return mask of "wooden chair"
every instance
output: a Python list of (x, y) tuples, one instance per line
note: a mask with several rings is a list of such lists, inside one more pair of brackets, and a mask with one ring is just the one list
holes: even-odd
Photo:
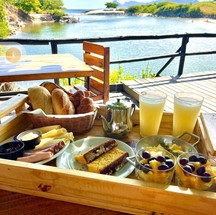
[(109, 47), (105, 47), (101, 45), (92, 43), (85, 41), (83, 43), (83, 48), (84, 52), (83, 56), (84, 62), (92, 67), (94, 71), (92, 76), (90, 77), (85, 78), (85, 87), (89, 90), (95, 94), (92, 98), (94, 100), (103, 100), (103, 103), (106, 103), (109, 99), (109, 93), (110, 89), (109, 82), (110, 59), (110, 49)]

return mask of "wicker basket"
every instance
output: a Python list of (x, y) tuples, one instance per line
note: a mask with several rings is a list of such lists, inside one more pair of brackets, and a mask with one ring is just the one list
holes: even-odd
[(83, 114), (65, 115), (47, 115), (40, 109), (38, 109), (38, 110), (30, 112), (25, 112), (27, 116), (28, 117), (29, 117), (33, 125), (34, 128), (39, 127), (53, 125), (60, 125), (65, 128), (68, 130), (66, 131), (72, 132), (75, 134), (79, 134), (84, 133), (90, 130), (92, 127), (97, 114), (97, 109), (96, 111)]

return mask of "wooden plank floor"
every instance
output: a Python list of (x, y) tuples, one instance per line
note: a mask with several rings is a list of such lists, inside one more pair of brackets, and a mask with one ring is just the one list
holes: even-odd
[(216, 72), (209, 72), (209, 73), (189, 75), (184, 75), (179, 78), (168, 76), (159, 77), (143, 79), (139, 79), (131, 81), (122, 81), (124, 86), (124, 90), (138, 101), (139, 99), (139, 94), (144, 91), (149, 90), (159, 90), (165, 92), (167, 95), (167, 100), (165, 106), (165, 111), (173, 112), (173, 108), (174, 94), (177, 92), (194, 92), (203, 96), (204, 100), (201, 111), (203, 113), (212, 113), (216, 112)]

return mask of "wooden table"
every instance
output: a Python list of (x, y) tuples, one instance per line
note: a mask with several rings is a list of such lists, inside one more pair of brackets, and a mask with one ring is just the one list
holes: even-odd
[(22, 60), (16, 63), (1, 63), (0, 68), (0, 82), (4, 82), (25, 81), (33, 80), (56, 79), (62, 78), (81, 77), (88, 77), (92, 75), (93, 69), (82, 61), (70, 54), (47, 54), (45, 55), (29, 55), (23, 56)]

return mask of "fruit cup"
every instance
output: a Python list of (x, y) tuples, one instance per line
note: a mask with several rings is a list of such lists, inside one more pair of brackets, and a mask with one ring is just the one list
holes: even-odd
[(178, 187), (179, 186), (183, 186), (189, 188), (193, 188), (201, 190), (207, 190), (211, 191), (215, 182), (215, 178), (216, 174), (214, 167), (212, 166), (210, 161), (206, 155), (198, 153), (182, 153), (182, 154), (178, 156), (177, 161), (176, 171), (177, 175), (176, 179)]
[(136, 156), (130, 157), (126, 159), (131, 163), (131, 164), (135, 166), (135, 173), (137, 178), (144, 181), (148, 182), (152, 182), (164, 184), (170, 184), (172, 180), (174, 174), (176, 162), (176, 160), (175, 156), (168, 152), (168, 151), (160, 149), (160, 150), (154, 147), (147, 147), (149, 148), (139, 150)]

